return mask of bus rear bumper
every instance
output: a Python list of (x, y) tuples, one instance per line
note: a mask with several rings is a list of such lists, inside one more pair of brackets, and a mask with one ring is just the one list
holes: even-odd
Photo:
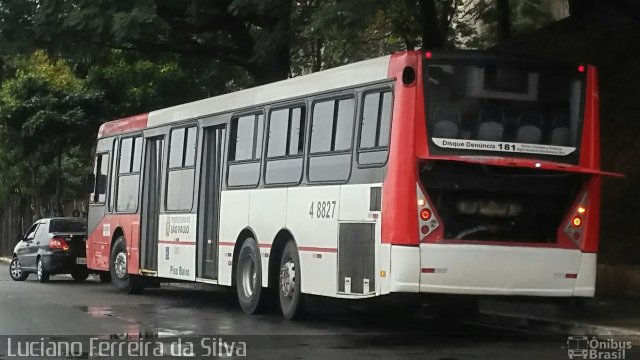
[(390, 257), (390, 292), (399, 292), (459, 294), (476, 295), (505, 295), (571, 297), (593, 297), (595, 292), (596, 263), (597, 255), (592, 253), (583, 253), (579, 250), (535, 247), (524, 247), (466, 244), (423, 244), (419, 247), (391, 246)]

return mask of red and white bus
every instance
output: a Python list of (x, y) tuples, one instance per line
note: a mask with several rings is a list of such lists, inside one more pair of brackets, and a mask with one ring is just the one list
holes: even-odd
[(597, 73), (595, 67), (469, 51), (453, 52), (408, 51), (106, 123), (99, 130), (88, 222), (87, 267), (104, 273), (121, 291), (139, 292), (148, 280), (176, 279), (236, 287), (242, 310), (253, 314), (269, 295), (278, 298), (285, 318), (292, 318), (301, 311), (305, 293), (336, 298), (362, 299), (394, 293), (590, 297), (594, 295), (598, 243), (601, 176), (600, 155)]

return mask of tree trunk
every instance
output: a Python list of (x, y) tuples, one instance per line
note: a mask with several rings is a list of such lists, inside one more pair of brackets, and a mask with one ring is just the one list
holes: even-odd
[(496, 4), (497, 8), (497, 22), (498, 42), (500, 43), (510, 39), (511, 37), (511, 30), (510, 7), (509, 0), (497, 0)]
[(438, 23), (439, 25), (437, 10), (436, 12), (435, 0), (419, 0), (419, 4), (422, 17), (422, 45), (423, 49), (440, 49), (444, 47), (444, 42), (440, 33)]
[(42, 203), (39, 186), (37, 179), (38, 179), (38, 172), (36, 167), (32, 163), (31, 167), (33, 198), (34, 207), (33, 212), (33, 217), (32, 222), (43, 217), (42, 212)]
[(55, 200), (54, 211), (57, 216), (63, 216), (61, 207), (62, 201), (62, 175), (63, 177), (62, 170), (62, 154), (60, 153), (55, 160), (57, 161), (56, 168), (56, 179)]

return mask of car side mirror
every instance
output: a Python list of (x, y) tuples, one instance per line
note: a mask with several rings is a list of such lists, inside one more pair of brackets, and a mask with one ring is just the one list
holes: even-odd
[(107, 177), (108, 176), (103, 174), (99, 174), (96, 180), (96, 193), (99, 194), (106, 194)]
[(95, 176), (93, 173), (89, 173), (88, 175), (87, 173), (86, 184), (86, 190), (88, 194), (93, 193), (95, 186)]

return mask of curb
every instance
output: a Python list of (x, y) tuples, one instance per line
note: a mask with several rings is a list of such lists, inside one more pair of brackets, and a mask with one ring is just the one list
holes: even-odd
[(0, 263), (4, 262), (5, 263), (10, 263), (12, 259), (10, 258), (4, 257), (0, 257)]
[(640, 336), (640, 330), (634, 330), (626, 328), (598, 325), (574, 321), (569, 321), (531, 316), (523, 314), (516, 315), (512, 314), (506, 314), (494, 311), (481, 311), (479, 315), (474, 318), (472, 322), (519, 329), (524, 330), (530, 330), (567, 335), (598, 336), (631, 336), (635, 337)]

